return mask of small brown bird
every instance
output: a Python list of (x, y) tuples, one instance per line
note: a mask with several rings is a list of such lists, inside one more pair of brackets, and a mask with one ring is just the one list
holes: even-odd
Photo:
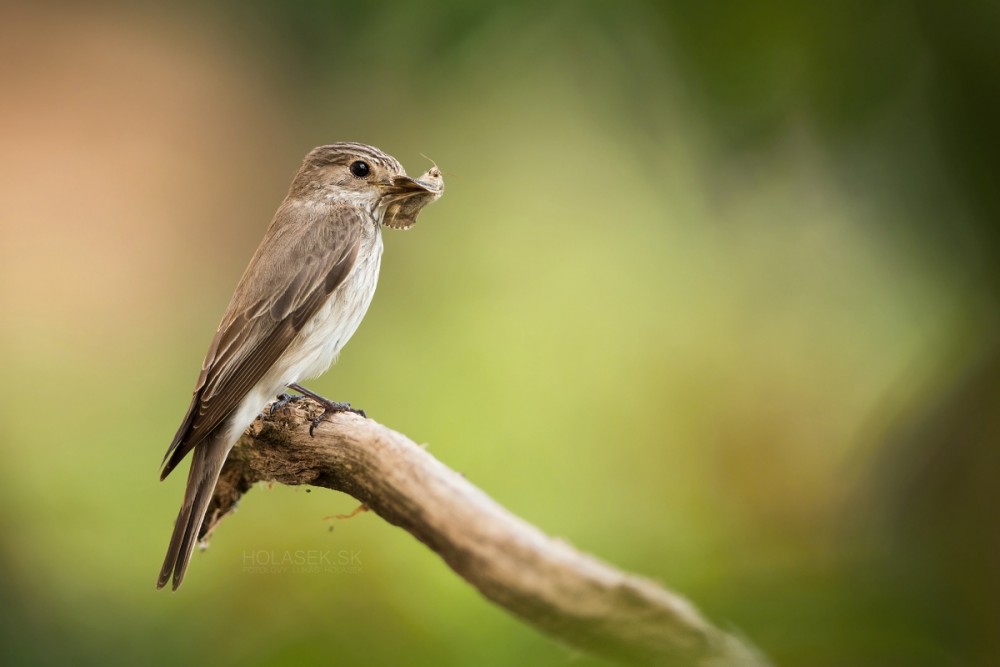
[[(257, 415), (285, 386), (309, 394), (296, 383), (325, 373), (359, 325), (375, 292), (382, 251), (381, 226), (404, 229), (413, 225), (420, 210), (443, 194), (443, 179), (436, 165), (418, 179), (408, 178), (399, 162), (376, 148), (358, 143), (338, 143), (316, 148), (307, 155), (234, 292), (206, 356), (189, 409), (164, 458), (161, 481), (194, 449), (183, 501), (157, 583), (160, 589), (172, 578), (173, 590), (181, 584), (195, 545), (208, 528), (202, 525), (223, 465), (232, 447)], [(325, 402), (327, 413), (352, 409), (348, 404)]]

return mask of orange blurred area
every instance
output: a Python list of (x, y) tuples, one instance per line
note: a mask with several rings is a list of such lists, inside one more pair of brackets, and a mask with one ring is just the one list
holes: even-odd
[[(373, 143), (419, 174), (433, 155), (449, 189), (407, 233), (388, 231), (379, 289), (367, 318), (333, 370), (309, 386), (411, 436), (507, 507), (547, 531), (624, 568), (654, 578), (689, 598), (722, 628), (737, 627), (779, 665), (988, 665), (1000, 653), (997, 500), (997, 218), (1000, 202), (991, 133), (1000, 99), (992, 42), (997, 10), (978, 0), (952, 13), (923, 2), (812, 8), (782, 1), (708, 8), (681, 2), (508, 4), (497, 6), (458, 1), (440, 4), (262, 3), (10, 6), (0, 10), (0, 366), (8, 382), (0, 401), (1, 638), (5, 664), (283, 664), (597, 665), (603, 662), (554, 643), (488, 603), (413, 538), (370, 514), (330, 525), (322, 517), (352, 511), (356, 501), (321, 489), (255, 488), (194, 560), (178, 594), (156, 593), (154, 582), (181, 495), (183, 473), (159, 484), (156, 467), (185, 409), (206, 347), (231, 292), (306, 151), (340, 139)], [(328, 574), (247, 568), (259, 553), (346, 552), (359, 567)]]

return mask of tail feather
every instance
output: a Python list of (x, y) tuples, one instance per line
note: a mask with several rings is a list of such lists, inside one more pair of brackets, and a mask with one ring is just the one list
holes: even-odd
[(157, 589), (163, 588), (172, 577), (172, 589), (176, 590), (180, 585), (198, 540), (200, 531), (224, 462), (229, 450), (226, 439), (221, 434), (208, 437), (196, 447), (193, 455), (183, 502), (177, 517), (167, 552), (157, 583)]

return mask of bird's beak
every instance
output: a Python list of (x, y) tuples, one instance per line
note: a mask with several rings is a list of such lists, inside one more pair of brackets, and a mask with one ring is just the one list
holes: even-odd
[(406, 176), (396, 176), (383, 186), (386, 194), (394, 197), (412, 195), (424, 193), (436, 193), (441, 187), (431, 182), (416, 179)]
[(433, 167), (418, 179), (402, 176), (395, 177), (385, 186), (386, 198), (389, 202), (382, 220), (383, 224), (391, 228), (400, 229), (406, 229), (415, 224), (417, 215), (424, 206), (436, 200), (443, 194), (444, 184), (442, 176), (437, 167)]

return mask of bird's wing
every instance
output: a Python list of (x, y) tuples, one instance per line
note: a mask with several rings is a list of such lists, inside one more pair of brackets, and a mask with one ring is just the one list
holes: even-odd
[[(336, 208), (333, 218), (322, 220), (307, 218), (317, 212), (283, 206), (244, 273), (206, 356), (187, 414), (165, 455), (161, 479), (165, 478), (185, 455), (221, 424), (278, 359), (304, 325), (355, 267), (364, 219), (350, 208)], [(278, 221), (279, 216), (292, 216), (299, 219)]]

